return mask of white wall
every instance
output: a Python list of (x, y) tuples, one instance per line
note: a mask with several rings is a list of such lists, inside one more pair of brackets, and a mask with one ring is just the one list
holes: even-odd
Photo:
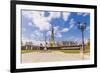
[[(0, 73), (9, 73), (10, 71), (10, 0), (0, 0)], [(98, 12), (98, 67), (96, 68), (92, 68), (78, 69), (63, 70), (48, 71), (36, 72), (33, 73), (99, 73), (100, 71), (100, 52), (99, 54), (100, 48), (100, 32), (99, 34), (100, 28), (100, 16), (99, 18), (100, 14), (100, 2), (98, 2), (95, 0), (33, 0), (36, 1), (40, 1), (53, 2), (57, 2), (61, 3), (59, 2), (66, 3), (72, 3), (85, 4), (83, 3), (88, 4), (98, 4), (98, 9), (99, 7)]]

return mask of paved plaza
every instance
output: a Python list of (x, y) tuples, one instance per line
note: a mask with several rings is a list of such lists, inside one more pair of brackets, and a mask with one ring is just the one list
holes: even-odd
[[(49, 62), (60, 61), (64, 61), (77, 60), (82, 60), (82, 55), (81, 57), (80, 53), (76, 54), (69, 54), (58, 51), (53, 51), (55, 52), (34, 52), (22, 54), (22, 63), (28, 63), (41, 62)], [(85, 60), (89, 59), (89, 55), (87, 54), (84, 55), (84, 60)]]

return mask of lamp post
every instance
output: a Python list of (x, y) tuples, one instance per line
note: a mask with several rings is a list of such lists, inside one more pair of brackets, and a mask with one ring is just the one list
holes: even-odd
[(84, 59), (84, 47), (85, 49), (84, 44), (84, 32), (86, 28), (86, 23), (82, 23), (82, 25), (79, 21), (78, 24), (78, 29), (80, 29), (82, 33), (82, 47), (81, 51), (82, 59)]
[(44, 50), (47, 50), (47, 44), (46, 40), (47, 38), (45, 34), (45, 43)]

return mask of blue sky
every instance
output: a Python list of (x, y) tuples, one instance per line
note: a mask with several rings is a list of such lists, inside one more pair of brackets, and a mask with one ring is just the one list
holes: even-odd
[(46, 35), (47, 38), (47, 42), (50, 38), (51, 32), (51, 26), (52, 24), (54, 28), (55, 40), (56, 41), (60, 41), (71, 40), (80, 42), (81, 40), (81, 32), (77, 27), (77, 22), (85, 23), (84, 22), (88, 25), (86, 25), (87, 27), (84, 33), (85, 35), (85, 41), (87, 41), (90, 37), (90, 15), (89, 13), (77, 12), (69, 12), (57, 11), (59, 12), (55, 11), (43, 11), (37, 10), (39, 11), (31, 10), (21, 10), (21, 21), (22, 35), (22, 39), (23, 43), (25, 41), (31, 41), (35, 44), (36, 42), (37, 44), (41, 42), (43, 43)]

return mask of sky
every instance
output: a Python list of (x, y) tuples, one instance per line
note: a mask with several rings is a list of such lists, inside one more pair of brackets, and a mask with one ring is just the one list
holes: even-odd
[(23, 9), (22, 11), (21, 9), (21, 26), (22, 32), (21, 30), (22, 40), (23, 42), (30, 41), (34, 42), (33, 43), (33, 44), (37, 44), (44, 43), (45, 37), (47, 37), (47, 39), (45, 40), (49, 41), (51, 33), (51, 27), (53, 24), (55, 41), (74, 41), (81, 42), (81, 37), (82, 37), (81, 33), (82, 34), (80, 29), (78, 29), (77, 24), (78, 26), (78, 22), (80, 22), (80, 25), (84, 23), (86, 23), (86, 28), (84, 32), (85, 42), (90, 38), (90, 13), (80, 12), (69, 12), (65, 11), (67, 12), (61, 11), (49, 11), (33, 10), (27, 10)]

